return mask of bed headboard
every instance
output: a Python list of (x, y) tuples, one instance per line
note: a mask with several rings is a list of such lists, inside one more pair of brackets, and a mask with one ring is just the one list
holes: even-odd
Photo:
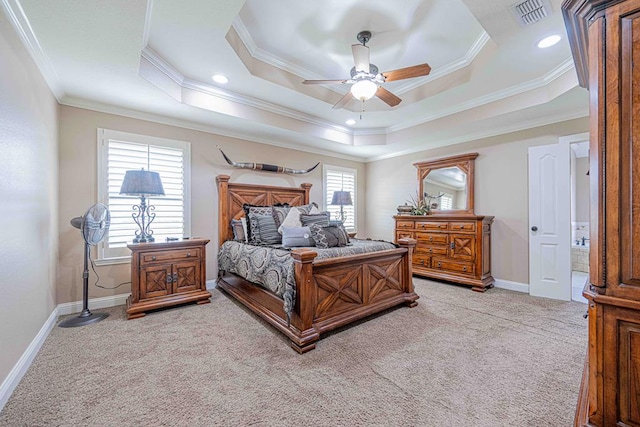
[(287, 203), (292, 206), (297, 206), (304, 205), (309, 203), (309, 195), (312, 184), (308, 183), (301, 184), (300, 188), (281, 187), (250, 184), (245, 184), (229, 183), (230, 176), (226, 175), (219, 175), (216, 177), (219, 199), (218, 227), (219, 237), (219, 245), (234, 238), (230, 223), (232, 219), (239, 219), (244, 216), (243, 203), (265, 206), (272, 205), (278, 203)]

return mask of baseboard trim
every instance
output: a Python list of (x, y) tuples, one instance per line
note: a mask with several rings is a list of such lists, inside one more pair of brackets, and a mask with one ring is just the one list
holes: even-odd
[(58, 318), (58, 310), (56, 306), (36, 336), (32, 341), (6, 378), (0, 386), (0, 410), (1, 412), (13, 392), (27, 371), (42, 345), (55, 325)]
[[(127, 299), (130, 294), (122, 294), (111, 296), (90, 299), (88, 305), (89, 309), (96, 309), (113, 307), (125, 304)], [(76, 301), (74, 302), (64, 303), (57, 306), (57, 310), (58, 316), (79, 313), (82, 311), (83, 305), (83, 301)]]
[(525, 283), (515, 282), (506, 280), (498, 279), (496, 277), (494, 285), (497, 288), (505, 289), (525, 293), (529, 293), (529, 285)]

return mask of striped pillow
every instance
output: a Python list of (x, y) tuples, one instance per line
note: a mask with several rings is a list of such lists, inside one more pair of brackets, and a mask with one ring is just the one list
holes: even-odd
[(252, 223), (252, 230), (253, 244), (260, 244), (269, 245), (280, 244), (282, 241), (282, 237), (278, 231), (275, 221), (272, 215), (257, 215), (250, 212), (249, 216)]
[(310, 226), (316, 224), (323, 226), (328, 226), (330, 218), (330, 213), (326, 211), (318, 214), (301, 214), (300, 219), (302, 226)]

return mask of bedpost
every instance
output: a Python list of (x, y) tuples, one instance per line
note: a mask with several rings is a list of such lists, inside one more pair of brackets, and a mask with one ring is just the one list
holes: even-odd
[(218, 204), (219, 208), (218, 217), (218, 227), (219, 247), (226, 241), (230, 239), (229, 232), (230, 234), (231, 228), (229, 214), (229, 208), (228, 187), (230, 176), (226, 175), (218, 175), (216, 179), (218, 190), (219, 200)]
[[(313, 261), (317, 255), (317, 252), (307, 249), (295, 249), (291, 253), (294, 260), (296, 285), (297, 284), (294, 313), (292, 313), (292, 325), (300, 331), (300, 339), (292, 340), (291, 344), (294, 349), (300, 353), (304, 353), (315, 348), (316, 342), (319, 338), (319, 334), (313, 327), (313, 321), (314, 313), (317, 303), (314, 289), (313, 268)], [(300, 305), (300, 301), (306, 302)]]
[[(399, 246), (403, 247), (408, 249), (407, 263), (408, 263), (407, 269), (404, 271), (407, 271), (406, 285), (405, 292), (409, 293), (413, 293), (414, 289), (412, 277), (412, 260), (413, 252), (417, 242), (415, 239), (409, 238), (402, 238), (397, 241)], [(413, 307), (417, 305), (417, 302), (413, 301), (407, 305), (409, 305), (409, 307)]]
[(309, 204), (310, 198), (310, 189), (312, 186), (312, 184), (310, 183), (303, 183), (302, 185), (301, 183), (301, 188), (303, 188), (305, 192), (304, 197), (304, 201), (302, 204), (304, 205)]

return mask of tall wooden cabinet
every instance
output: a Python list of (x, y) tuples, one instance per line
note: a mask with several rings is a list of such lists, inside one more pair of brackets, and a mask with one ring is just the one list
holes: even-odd
[(640, 0), (609, 1), (599, 0), (565, 0), (562, 7), (580, 82), (590, 93), (590, 139), (591, 223), (590, 282), (583, 293), (589, 300), (589, 339), (587, 360), (575, 421), (575, 426), (640, 426)]

